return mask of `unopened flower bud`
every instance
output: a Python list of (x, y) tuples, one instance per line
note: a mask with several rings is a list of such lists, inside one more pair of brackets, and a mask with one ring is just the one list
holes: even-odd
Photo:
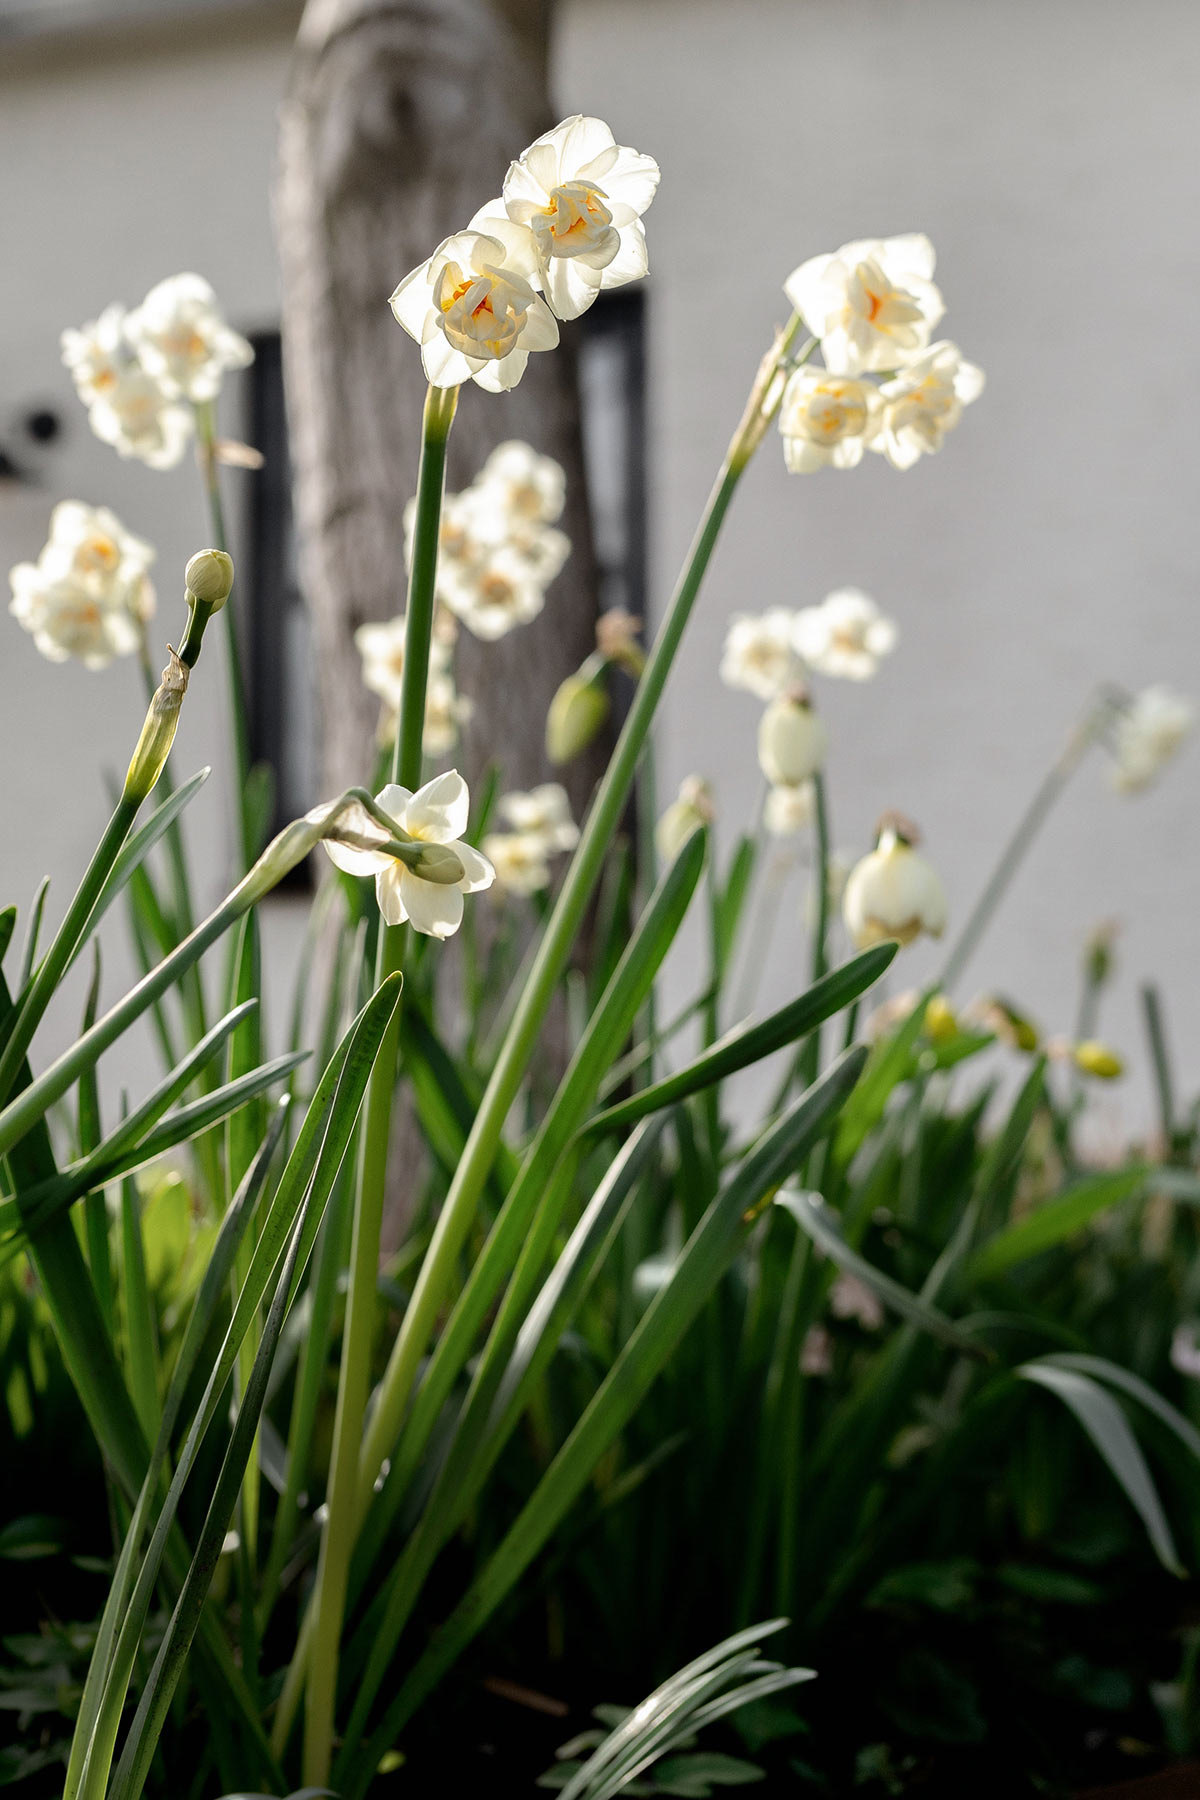
[(1089, 986), (1095, 988), (1101, 987), (1111, 977), (1114, 960), (1114, 945), (1119, 927), (1114, 921), (1108, 921), (1099, 925), (1090, 933), (1085, 946), (1084, 962), (1086, 978)]
[(1073, 1060), (1081, 1072), (1103, 1080), (1116, 1079), (1124, 1073), (1124, 1060), (1113, 1050), (1098, 1040), (1086, 1040), (1075, 1045), (1073, 1051)]
[(672, 863), (695, 831), (712, 823), (716, 815), (711, 786), (700, 777), (694, 775), (686, 778), (675, 801), (668, 806), (658, 821), (655, 833), (655, 846), (663, 863)]
[(206, 606), (213, 612), (220, 610), (228, 599), (234, 581), (234, 567), (232, 559), (226, 552), (210, 548), (198, 552), (189, 559), (184, 572), (188, 603), (195, 602)]
[(174, 739), (180, 709), (188, 684), (188, 669), (172, 649), (168, 649), (170, 659), (148, 708), (141, 733), (128, 769), (123, 796), (137, 805), (149, 795), (160, 776)]
[(859, 950), (891, 939), (907, 945), (923, 932), (938, 938), (946, 923), (946, 900), (941, 880), (931, 865), (889, 819), (881, 831), (876, 849), (860, 860), (848, 878), (843, 900), (843, 918), (851, 938)]
[(794, 694), (783, 696), (771, 702), (763, 713), (758, 732), (758, 760), (764, 775), (774, 785), (796, 787), (808, 780), (819, 771), (824, 761), (828, 740), (826, 728), (806, 698)]
[(557, 766), (569, 762), (587, 748), (605, 724), (610, 710), (610, 701), (601, 681), (577, 672), (566, 677), (552, 699), (546, 719), (546, 752), (551, 763)]
[(936, 994), (931, 997), (926, 1006), (924, 1024), (926, 1035), (935, 1042), (941, 1042), (957, 1036), (959, 1028), (957, 1017), (951, 1005), (944, 995)]
[(616, 665), (635, 678), (639, 677), (645, 667), (645, 654), (635, 638), (642, 621), (620, 606), (608, 610), (599, 617), (596, 624), (596, 643), (600, 656)]

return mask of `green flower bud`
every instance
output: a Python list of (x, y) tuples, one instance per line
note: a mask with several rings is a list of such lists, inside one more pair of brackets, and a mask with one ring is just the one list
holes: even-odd
[(1100, 1079), (1109, 1080), (1119, 1078), (1124, 1072), (1124, 1060), (1114, 1051), (1098, 1040), (1085, 1040), (1074, 1047), (1073, 1058), (1077, 1067), (1084, 1073)]
[(546, 749), (548, 758), (555, 766), (564, 764), (576, 757), (592, 742), (607, 720), (610, 709), (609, 697), (600, 683), (577, 672), (566, 677), (551, 700), (546, 723)]
[(207, 606), (211, 612), (219, 611), (228, 599), (234, 581), (234, 565), (232, 559), (225, 551), (209, 548), (196, 553), (187, 562), (185, 574), (188, 604), (196, 603)]

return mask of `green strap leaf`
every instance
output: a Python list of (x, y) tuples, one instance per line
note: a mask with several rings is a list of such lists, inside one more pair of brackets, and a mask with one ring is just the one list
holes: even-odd
[(788, 1189), (776, 1196), (776, 1204), (784, 1208), (816, 1246), (840, 1268), (861, 1280), (891, 1309), (937, 1339), (979, 1360), (990, 1360), (991, 1353), (945, 1315), (851, 1249), (844, 1239), (836, 1216), (818, 1194)]
[(588, 1135), (632, 1122), (714, 1084), (800, 1038), (853, 1001), (877, 981), (893, 959), (899, 946), (890, 943), (873, 947), (814, 983), (806, 992), (761, 1022), (741, 1025), (677, 1073), (598, 1113), (584, 1127)]
[(968, 1282), (989, 1281), (1020, 1263), (1049, 1249), (1084, 1230), (1099, 1214), (1145, 1190), (1148, 1173), (1143, 1166), (1095, 1175), (1073, 1185), (1066, 1192), (1044, 1202), (993, 1237), (970, 1257), (963, 1274)]
[(1141, 1519), (1159, 1561), (1170, 1572), (1184, 1579), (1185, 1575), (1153, 1478), (1123, 1411), (1096, 1381), (1076, 1368), (1063, 1367), (1060, 1360), (1039, 1359), (1021, 1366), (1014, 1372), (1020, 1378), (1038, 1385), (1056, 1395), (1078, 1419)]

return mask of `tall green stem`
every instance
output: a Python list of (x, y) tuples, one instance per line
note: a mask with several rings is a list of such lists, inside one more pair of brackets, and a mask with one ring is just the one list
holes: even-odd
[[(350, 1561), (360, 1508), (358, 1489), (363, 1417), (368, 1394), (400, 1013), (398, 1006), (380, 1045), (369, 1082), (352, 1240), (349, 1294), (340, 1369), (326, 1519), (318, 1563), (305, 1709), (304, 1780), (315, 1787), (326, 1784), (331, 1762), (339, 1654)], [(394, 781), (414, 791), (420, 785), (428, 666), (435, 605), (436, 572), (447, 443), (459, 390), (429, 387), (426, 398), (413, 549), (407, 603), (404, 668), (392, 768)], [(376, 985), (402, 965), (405, 928), (390, 927), (380, 932)]]
[[(236, 622), (232, 603), (223, 607), (225, 629), (231, 727), (233, 740), (241, 870), (249, 869), (257, 853), (250, 810), (248, 781), (250, 772), (249, 730)], [(214, 548), (227, 552), (228, 544), (217, 459), (214, 402), (197, 402), (195, 410), (199, 462), (207, 499)]]
[(1097, 704), (1089, 709), (1046, 775), (1013, 832), (945, 962), (939, 980), (941, 989), (948, 994), (973, 954), (1037, 834), (1106, 719), (1107, 710)]
[(433, 1233), (377, 1395), (359, 1466), (359, 1493), (365, 1500), (398, 1435), (425, 1346), (450, 1291), (458, 1258), (499, 1144), (503, 1127), (537, 1043), (543, 1021), (577, 935), (632, 786), (657, 707), (737, 484), (773, 417), (782, 394), (781, 368), (801, 327), (795, 315), (761, 365), (746, 409), (720, 470), (610, 762), (587, 815), (581, 838), (553, 909)]

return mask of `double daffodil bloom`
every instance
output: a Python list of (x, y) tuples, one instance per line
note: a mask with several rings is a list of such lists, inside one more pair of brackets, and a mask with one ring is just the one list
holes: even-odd
[(856, 467), (879, 428), (882, 411), (879, 389), (873, 383), (806, 366), (795, 370), (786, 384), (780, 408), (778, 426), (783, 442), (786, 465), (791, 472), (808, 473), (827, 467), (846, 469)]
[(467, 230), (444, 239), (430, 259), (406, 276), (391, 295), (390, 306), (398, 322), (421, 346), (424, 372), (433, 387), (455, 387), (471, 378), (488, 391), (509, 390), (520, 381), (532, 351), (553, 349), (559, 340), (558, 325), (551, 310), (532, 285), (538, 268), (532, 233), (507, 219), (494, 201), (473, 219)]
[(1112, 742), (1114, 758), (1113, 782), (1118, 791), (1129, 793), (1140, 791), (1150, 784), (1195, 727), (1195, 709), (1191, 703), (1164, 684), (1154, 684), (1134, 696), (1116, 722)]
[[(391, 783), (376, 796), (375, 805), (394, 828), (391, 839), (385, 825), (360, 804), (341, 810), (334, 837), (324, 839), (324, 847), (337, 867), (354, 876), (375, 876), (377, 899), (385, 922), (392, 927), (409, 921), (417, 931), (445, 941), (462, 923), (465, 894), (488, 889), (496, 875), (490, 860), (461, 839), (468, 823), (469, 797), (466, 783), (456, 770), (436, 777), (415, 792)], [(311, 823), (322, 823), (339, 804), (335, 802), (318, 807), (306, 816)], [(401, 848), (410, 853), (403, 858), (397, 853)]]
[(830, 677), (864, 681), (875, 675), (880, 659), (891, 652), (898, 638), (898, 628), (869, 595), (853, 587), (832, 591), (820, 605), (801, 609), (795, 616), (794, 641), (798, 654), (813, 671)]
[(535, 250), (537, 276), (552, 310), (562, 321), (576, 318), (591, 306), (599, 292), (645, 276), (648, 264), (642, 216), (653, 199), (661, 174), (653, 159), (615, 141), (612, 130), (600, 119), (575, 114), (535, 141), (510, 167), (503, 186), (502, 206), (509, 219), (528, 230)]
[(890, 238), (852, 241), (833, 253), (810, 258), (793, 272), (784, 285), (787, 297), (820, 343), (827, 370), (848, 375), (897, 369), (928, 345), (932, 331), (945, 312), (942, 295), (932, 280), (936, 255), (928, 237), (915, 233)]
[(147, 572), (155, 554), (151, 546), (133, 535), (109, 509), (91, 507), (79, 501), (62, 501), (52, 510), (48, 540), (35, 563), (19, 563), (9, 572), (13, 595), (9, 611), (32, 636), (39, 651), (52, 662), (78, 658), (90, 669), (103, 668), (115, 657), (132, 653), (140, 646), (143, 626), (154, 610), (154, 591)]
[(931, 346), (905, 366), (894, 379), (885, 382), (880, 390), (883, 406), (880, 428), (868, 447), (885, 455), (893, 467), (903, 471), (914, 465), (922, 455), (940, 451), (946, 433), (958, 424), (964, 407), (979, 396), (986, 382), (981, 369), (964, 361), (957, 346), (946, 340)]
[(225, 371), (249, 366), (255, 356), (251, 344), (225, 322), (210, 283), (198, 274), (187, 272), (167, 278), (151, 289), (140, 306), (125, 319), (125, 332), (142, 365), (168, 399), (182, 399), (196, 403), (216, 399)]

